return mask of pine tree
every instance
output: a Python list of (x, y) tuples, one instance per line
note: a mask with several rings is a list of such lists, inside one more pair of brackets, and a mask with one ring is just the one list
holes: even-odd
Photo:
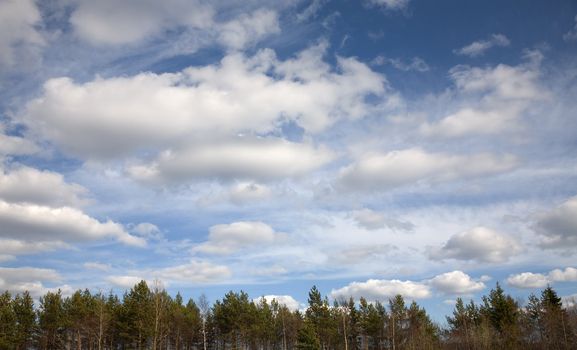
[(39, 342), (40, 348), (45, 350), (52, 349), (58, 349), (64, 346), (64, 334), (66, 322), (63, 302), (60, 289), (55, 293), (49, 292), (40, 298), (40, 304), (38, 312), (39, 328), (40, 337)]
[(542, 319), (544, 342), (547, 347), (558, 349), (568, 349), (573, 340), (573, 333), (571, 328), (567, 327), (567, 313), (562, 307), (561, 299), (553, 288), (549, 286), (542, 291), (540, 300), (542, 311)]
[(21, 350), (30, 348), (36, 328), (36, 314), (34, 310), (34, 305), (32, 297), (30, 295), (26, 290), (22, 295), (17, 295), (14, 299), (12, 304), (16, 320), (16, 325), (14, 342), (16, 350)]
[(520, 341), (520, 331), (518, 321), (519, 314), (518, 310), (518, 306), (511, 296), (505, 294), (498, 282), (495, 288), (491, 290), (488, 297), (486, 296), (483, 297), (483, 305), (480, 312), (487, 318), (493, 328), (499, 336), (495, 340), (502, 345), (511, 348), (516, 348)]
[(305, 321), (300, 329), (299, 329), (297, 338), (296, 349), (299, 350), (321, 350), (321, 345), (319, 340), (314, 329), (314, 325), (309, 321)]
[(11, 294), (7, 291), (0, 295), (0, 349), (10, 349), (14, 343), (15, 339), (16, 327), (16, 316), (14, 312)]

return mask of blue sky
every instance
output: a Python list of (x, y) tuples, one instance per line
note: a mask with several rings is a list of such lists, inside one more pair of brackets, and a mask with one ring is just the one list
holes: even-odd
[(577, 3), (570, 1), (486, 1), (480, 2), (396, 0), (336, 1), (321, 0), (253, 1), (244, 2), (171, 0), (167, 1), (0, 0), (0, 288), (18, 292), (29, 289), (37, 296), (59, 287), (65, 294), (78, 288), (123, 291), (140, 279), (159, 280), (171, 292), (181, 291), (186, 298), (205, 294), (213, 301), (231, 290), (245, 290), (253, 297), (274, 295), (299, 308), (313, 284), (332, 299), (364, 296), (372, 300), (385, 300), (399, 293), (426, 306), (437, 319), (450, 312), (455, 297), (478, 299), (499, 281), (514, 296), (524, 297), (551, 283), (565, 298), (577, 295), (577, 101)]

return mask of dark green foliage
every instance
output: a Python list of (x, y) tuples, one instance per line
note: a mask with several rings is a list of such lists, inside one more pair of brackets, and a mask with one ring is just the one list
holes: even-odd
[(313, 324), (307, 321), (305, 321), (300, 329), (299, 329), (297, 338), (296, 349), (301, 350), (320, 350), (321, 346), (320, 342), (315, 331), (315, 328)]
[(210, 306), (204, 297), (199, 298), (198, 303), (191, 299), (185, 305), (180, 293), (173, 298), (157, 285), (151, 290), (145, 282), (141, 281), (123, 295), (122, 301), (113, 292), (106, 296), (101, 293), (93, 294), (88, 290), (80, 290), (65, 298), (58, 292), (49, 292), (40, 298), (37, 310), (28, 292), (13, 296), (7, 292), (0, 294), (0, 350), (49, 349), (172, 349), (181, 350), (204, 349), (226, 350), (247, 349), (274, 350), (311, 349), (335, 350), (476, 349), (554, 349), (565, 350), (574, 348), (577, 323), (577, 307), (564, 308), (556, 291), (550, 287), (545, 288), (538, 297), (532, 294), (524, 308), (506, 294), (499, 284), (485, 297), (479, 307), (472, 301), (467, 304), (458, 297), (452, 315), (447, 318), (448, 329), (442, 332), (423, 308), (413, 301), (408, 306), (403, 297), (398, 295), (388, 301), (388, 308), (379, 302), (360, 298), (357, 304), (352, 298), (330, 305), (315, 286), (309, 291), (309, 305), (304, 315), (297, 311), (292, 311), (275, 300), (269, 302), (264, 298), (252, 301), (245, 292), (230, 292)]

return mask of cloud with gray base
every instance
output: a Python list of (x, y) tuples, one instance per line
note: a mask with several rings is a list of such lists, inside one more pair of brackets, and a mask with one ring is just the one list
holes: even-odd
[(547, 274), (526, 272), (510, 275), (507, 279), (507, 283), (512, 286), (518, 288), (530, 289), (537, 288), (543, 288), (556, 282), (573, 282), (577, 281), (577, 268), (567, 267), (563, 270), (559, 269), (554, 269)]
[(534, 227), (535, 231), (543, 238), (540, 244), (542, 248), (551, 249), (558, 249), (572, 251), (577, 247), (577, 197), (572, 197), (557, 207), (545, 213), (539, 214), (535, 216), (537, 221)]
[(226, 255), (234, 253), (242, 249), (271, 244), (285, 236), (275, 231), (272, 227), (262, 222), (256, 221), (240, 221), (227, 224), (221, 224), (212, 226), (209, 230), (208, 241), (193, 248), (192, 251), (207, 254), (222, 255)]
[(517, 159), (511, 155), (505, 155), (499, 156), (486, 153), (481, 154), (459, 155), (444, 153), (431, 153), (419, 148), (403, 149), (384, 153), (367, 153), (363, 155), (356, 161), (340, 170), (338, 182), (344, 189), (366, 191), (385, 191), (404, 186), (424, 182), (431, 184), (449, 181), (454, 181), (492, 175), (509, 171), (516, 167), (518, 163)]
[(450, 237), (448, 241), (441, 247), (429, 247), (427, 253), (430, 259), (437, 260), (444, 260), (451, 259), (492, 263), (500, 263), (505, 262), (521, 252), (521, 245), (514, 239), (506, 235), (485, 227), (477, 227), (467, 231), (456, 234)]
[(372, 210), (367, 208), (362, 208), (364, 209), (356, 210), (351, 213), (353, 218), (357, 223), (359, 225), (369, 230), (376, 230), (387, 227), (387, 228), (396, 231), (412, 232), (416, 226), (410, 222), (401, 220), (388, 216), (382, 212)]

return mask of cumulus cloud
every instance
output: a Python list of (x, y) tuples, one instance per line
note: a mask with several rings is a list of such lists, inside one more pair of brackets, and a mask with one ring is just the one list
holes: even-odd
[(218, 281), (229, 278), (232, 274), (229, 268), (223, 265), (218, 265), (205, 261), (199, 261), (193, 260), (188, 263), (156, 270), (152, 272), (154, 275), (162, 280), (191, 283), (206, 283)]
[(274, 299), (279, 305), (283, 305), (287, 307), (288, 309), (292, 311), (296, 311), (300, 309), (301, 305), (300, 303), (291, 296), (289, 295), (265, 295), (257, 299), (252, 300), (256, 303), (260, 303), (259, 302), (263, 297), (269, 305), (271, 304)]
[(477, 227), (467, 231), (453, 235), (442, 247), (434, 248), (429, 248), (428, 254), (431, 259), (438, 260), (450, 259), (465, 260), (473, 260), (481, 262), (498, 263), (506, 261), (521, 252), (521, 248), (518, 242), (512, 238), (506, 235), (484, 227)]
[(4, 132), (4, 128), (0, 122), (0, 161), (4, 156), (13, 155), (11, 156), (22, 155), (27, 155), (36, 153), (39, 149), (34, 143), (30, 141), (20, 137), (7, 135)]
[(406, 9), (408, 5), (410, 0), (367, 0), (368, 4), (381, 7), (387, 10), (401, 10)]
[(512, 286), (519, 288), (542, 288), (555, 282), (573, 282), (577, 281), (577, 269), (572, 267), (568, 267), (563, 270), (559, 269), (554, 269), (547, 274), (526, 272), (510, 275), (507, 279), (507, 283)]
[(545, 213), (539, 214), (535, 217), (537, 221), (534, 227), (536, 231), (543, 239), (540, 245), (544, 248), (563, 249), (570, 250), (577, 246), (577, 197), (572, 197), (561, 205)]
[(16, 203), (31, 203), (53, 207), (68, 206), (78, 206), (85, 202), (82, 197), (88, 192), (85, 188), (79, 185), (66, 182), (61, 174), (45, 170), (43, 171), (28, 167), (23, 166), (9, 171), (0, 169), (0, 198), (7, 202)]
[[(233, 180), (231, 179), (247, 179), (268, 180), (303, 175), (329, 162), (333, 157), (332, 152), (325, 148), (302, 143), (296, 143), (276, 138), (262, 138), (238, 137), (231, 140), (225, 140), (219, 143), (202, 144), (178, 151), (171, 151), (163, 152), (159, 158), (151, 163), (133, 166), (128, 170), (134, 178), (142, 181), (168, 183), (181, 182), (196, 178)], [(242, 195), (237, 194), (237, 200)]]
[(493, 47), (505, 47), (510, 45), (510, 41), (505, 35), (501, 34), (492, 34), (488, 39), (476, 41), (468, 45), (453, 51), (459, 55), (466, 55), (471, 57), (475, 57), (483, 55), (486, 51)]
[(573, 28), (563, 35), (563, 39), (566, 41), (576, 41), (577, 39), (577, 15), (576, 15), (574, 20), (575, 22), (575, 24)]
[(537, 273), (525, 272), (518, 274), (512, 275), (507, 278), (507, 283), (513, 287), (522, 288), (542, 288), (548, 285), (550, 282), (546, 275)]
[(468, 275), (461, 271), (458, 270), (449, 272), (438, 275), (429, 280), (429, 284), (438, 290), (446, 294), (452, 294), (456, 295), (471, 294), (482, 290), (487, 286), (481, 281), (475, 281)]
[(196, 1), (171, 0), (160, 2), (152, 0), (125, 0), (121, 1), (107, 0), (98, 1), (78, 0), (70, 19), (75, 32), (81, 38), (95, 45), (122, 45), (136, 43), (151, 37), (158, 36), (165, 30), (173, 29), (179, 26), (183, 26), (193, 29), (203, 29), (213, 25), (213, 17), (214, 11), (211, 7)]
[(554, 282), (562, 282), (573, 281), (571, 282), (577, 281), (577, 268), (569, 267), (568, 267), (563, 270), (557, 269), (555, 269), (549, 272), (549, 279)]
[(163, 238), (163, 234), (161, 230), (155, 225), (150, 223), (140, 223), (132, 228), (131, 231), (135, 234), (146, 239), (160, 240)]
[(5, 260), (12, 260), (18, 255), (33, 254), (67, 248), (71, 247), (67, 243), (60, 241), (39, 241), (33, 240), (29, 241), (16, 239), (8, 239), (0, 238), (0, 259)]
[(45, 82), (43, 95), (29, 103), (21, 118), (32, 134), (53, 142), (69, 153), (88, 158), (112, 158), (124, 156), (138, 150), (170, 149), (194, 140), (205, 139), (208, 133), (215, 138), (247, 133), (265, 134), (277, 130), (283, 122), (293, 121), (308, 132), (320, 132), (340, 119), (363, 117), (374, 107), (365, 100), (368, 95), (386, 96), (387, 88), (385, 78), (354, 58), (337, 58), (336, 69), (323, 61), (324, 45), (319, 45), (304, 51), (291, 60), (279, 61), (271, 50), (262, 50), (250, 59), (240, 54), (228, 54), (220, 63), (201, 67), (191, 67), (180, 72), (163, 74), (143, 73), (131, 77), (101, 78), (85, 83), (75, 83), (69, 78), (54, 78)]
[(126, 232), (121, 225), (111, 221), (101, 222), (76, 209), (68, 207), (54, 208), (30, 204), (17, 204), (0, 201), (0, 224), (1, 228), (0, 237), (28, 241), (54, 241), (77, 242), (109, 238), (113, 238), (125, 244), (137, 246), (145, 246), (145, 241)]
[(387, 227), (393, 230), (396, 230), (408, 232), (413, 230), (415, 226), (410, 222), (402, 221), (386, 215), (385, 213), (372, 210), (367, 208), (362, 208), (364, 209), (352, 211), (352, 215), (357, 224), (367, 229), (371, 230), (375, 230)]
[(225, 255), (233, 253), (241, 249), (249, 247), (270, 244), (279, 239), (280, 234), (274, 231), (274, 229), (265, 223), (256, 221), (241, 221), (228, 224), (221, 224), (210, 227), (209, 232), (208, 241), (193, 248), (193, 251), (209, 254)]
[(340, 171), (340, 184), (349, 189), (368, 190), (388, 190), (398, 187), (424, 181), (432, 183), (457, 180), (491, 175), (509, 171), (517, 165), (517, 159), (511, 155), (496, 156), (491, 154), (474, 154), (466, 156), (437, 153), (430, 153), (418, 148), (413, 148), (396, 151), (392, 151), (386, 154), (374, 153), (365, 154), (358, 160)]
[[(142, 278), (137, 276), (125, 275), (116, 275), (114, 276), (110, 276), (106, 277), (106, 281), (113, 285), (114, 286), (120, 287), (126, 289), (132, 288), (133, 287), (141, 281), (145, 279)], [(150, 280), (146, 283), (150, 285)]]
[(390, 64), (395, 68), (402, 71), (410, 71), (425, 72), (430, 70), (429, 66), (422, 58), (418, 57), (414, 57), (408, 62), (402, 60), (398, 58), (388, 58), (384, 56), (378, 56), (371, 62), (376, 65), (381, 65)]
[[(40, 12), (33, 0), (5, 0), (0, 3), (0, 67), (13, 65), (20, 54), (30, 54), (30, 50), (44, 45), (44, 40), (42, 36), (35, 27), (41, 20)], [(0, 149), (1, 151), (2, 140), (0, 136)]]
[(330, 294), (331, 298), (336, 300), (345, 299), (352, 297), (356, 299), (363, 297), (372, 301), (386, 301), (398, 294), (410, 299), (418, 299), (429, 298), (432, 294), (429, 286), (423, 283), (410, 281), (369, 279), (365, 282), (353, 282), (346, 286), (339, 289), (333, 289)]
[(184, 264), (155, 269), (151, 269), (136, 271), (130, 271), (133, 273), (126, 275), (115, 275), (107, 277), (106, 281), (116, 286), (127, 289), (131, 288), (142, 280), (145, 280), (149, 286), (153, 286), (156, 282), (163, 283), (177, 282), (178, 283), (192, 283), (194, 284), (216, 282), (228, 278), (232, 275), (231, 271), (225, 265), (218, 265), (205, 261), (192, 260)]
[(217, 27), (218, 35), (218, 41), (222, 43), (226, 47), (237, 50), (254, 44), (264, 37), (281, 31), (280, 30), (276, 11), (261, 9), (249, 14), (242, 14), (237, 18), (222, 24)]
[(199, 1), (170, 0), (159, 2), (150, 0), (138, 1), (132, 0), (114, 1), (108, 0), (98, 1), (78, 0), (70, 19), (74, 31), (78, 37), (95, 46), (117, 46), (134, 45), (160, 38), (171, 33), (183, 32), (187, 35), (205, 39), (202, 45), (218, 44), (233, 50), (243, 49), (280, 30), (277, 15), (274, 10), (261, 8), (249, 13), (241, 12), (238, 16), (221, 21), (215, 18), (219, 4)]
[(272, 193), (271, 189), (267, 186), (256, 183), (245, 183), (239, 183), (232, 187), (229, 194), (230, 200), (234, 203), (238, 205), (244, 204), (244, 203), (260, 201), (266, 199), (270, 197)]
[(535, 102), (548, 98), (547, 90), (539, 86), (538, 79), (540, 73), (537, 65), (531, 62), (517, 66), (511, 66), (500, 64), (494, 67), (483, 68), (464, 66), (457, 66), (450, 71), (450, 76), (454, 83), (456, 94), (465, 100), (472, 100), (457, 110), (445, 116), (438, 121), (421, 125), (420, 131), (424, 136), (445, 137), (451, 138), (469, 135), (483, 135), (498, 134), (518, 127), (518, 120)]
[[(49, 291), (56, 291), (58, 288), (48, 288), (42, 283), (53, 283), (60, 282), (62, 278), (59, 273), (54, 270), (50, 269), (27, 267), (8, 268), (4, 267), (0, 267), (0, 290), (7, 290), (13, 293), (22, 293), (27, 291), (34, 297), (38, 297), (43, 295)], [(73, 289), (66, 285), (60, 287), (66, 295)]]

